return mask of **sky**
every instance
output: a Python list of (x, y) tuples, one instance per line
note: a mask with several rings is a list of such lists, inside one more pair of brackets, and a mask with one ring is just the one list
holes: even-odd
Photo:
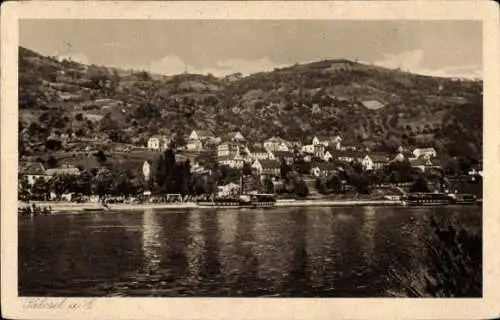
[(403, 20), (399, 21), (333, 20), (88, 20), (21, 20), (19, 45), (45, 55), (69, 58), (83, 63), (130, 69), (149, 71), (153, 73), (169, 75), (185, 72), (222, 76), (238, 72), (248, 74), (291, 65), (328, 59), (345, 58), (392, 68), (398, 68), (420, 74), (451, 77), (482, 78), (482, 26), (480, 21), (435, 21)]

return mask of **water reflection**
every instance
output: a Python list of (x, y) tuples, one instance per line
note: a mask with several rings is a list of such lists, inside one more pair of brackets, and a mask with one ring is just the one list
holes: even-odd
[(200, 273), (202, 260), (202, 256), (205, 244), (204, 237), (202, 230), (201, 219), (201, 215), (199, 210), (194, 210), (189, 213), (189, 225), (188, 229), (191, 236), (191, 239), (187, 247), (186, 252), (188, 263), (188, 271), (187, 282), (194, 283), (198, 281), (198, 277)]
[(162, 240), (163, 236), (162, 232), (162, 228), (158, 220), (158, 212), (151, 210), (145, 210), (144, 212), (143, 219), (142, 248), (144, 256), (143, 265), (143, 272), (149, 275), (158, 274), (159, 269), (162, 256), (163, 243)]
[(274, 296), (376, 297), (385, 295), (390, 270), (405, 268), (415, 270), (425, 262), (425, 239), (429, 238), (429, 217), (434, 216), (455, 216), (471, 226), (481, 229), (481, 214), (475, 207), (446, 209), (390, 208), (366, 207), (362, 208), (283, 208), (256, 210), (208, 210), (120, 212), (88, 214), (74, 214), (20, 218), (19, 223), (19, 283), (20, 295), (61, 295), (100, 296), (113, 295), (136, 296)]
[(375, 242), (376, 222), (377, 224), (376, 215), (376, 208), (372, 207), (363, 207), (363, 219), (362, 226), (360, 229), (360, 233), (362, 253), (364, 258), (364, 263), (370, 267), (374, 262), (375, 250)]

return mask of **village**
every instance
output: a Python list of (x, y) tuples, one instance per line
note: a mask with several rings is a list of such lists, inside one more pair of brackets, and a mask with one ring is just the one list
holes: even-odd
[[(276, 194), (281, 197), (316, 199), (335, 196), (354, 199), (360, 195), (370, 195), (375, 187), (377, 196), (387, 196), (413, 190), (418, 191), (442, 190), (461, 191), (462, 185), (479, 184), (482, 180), (482, 162), (465, 165), (455, 158), (444, 165), (434, 147), (408, 149), (401, 146), (391, 153), (370, 150), (356, 145), (344, 144), (341, 136), (315, 136), (307, 141), (291, 141), (275, 135), (262, 142), (249, 141), (241, 132), (231, 132), (220, 137), (207, 130), (193, 130), (184, 140), (186, 145), (175, 145), (175, 135), (153, 135), (147, 141), (147, 146), (120, 148), (122, 154), (149, 153), (149, 159), (139, 164), (136, 160), (127, 174), (118, 174), (116, 166), (104, 165), (106, 156), (111, 151), (103, 148), (97, 152), (87, 150), (87, 156), (95, 165), (91, 168), (72, 164), (65, 161), (58, 161), (49, 168), (41, 161), (20, 161), (19, 182), (19, 194), (21, 198), (35, 200), (82, 201), (98, 202), (104, 197), (117, 199), (121, 201), (145, 197), (150, 201), (170, 201), (174, 199), (184, 200), (210, 196), (226, 197), (244, 192), (262, 192)], [(175, 162), (188, 163), (189, 172), (181, 177), (161, 177), (162, 181), (157, 181), (158, 162), (167, 152), (175, 153)], [(175, 180), (178, 187), (166, 187), (165, 179)], [(118, 167), (130, 166), (125, 159)], [(165, 196), (174, 194), (179, 197)]]

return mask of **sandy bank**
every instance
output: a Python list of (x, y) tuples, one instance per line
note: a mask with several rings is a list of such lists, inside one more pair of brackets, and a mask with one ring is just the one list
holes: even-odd
[[(19, 202), (19, 207), (22, 208), (34, 204), (38, 207), (51, 207), (53, 212), (74, 211), (88, 211), (111, 210), (115, 211), (126, 210), (142, 210), (165, 209), (200, 209), (207, 208), (211, 209), (220, 207), (218, 206), (214, 206), (208, 207), (204, 206), (200, 206), (196, 203), (192, 202), (180, 203), (154, 203), (132, 204), (109, 204), (107, 208), (98, 203), (91, 203), (49, 202), (41, 202), (35, 201), (28, 204), (23, 202)], [(278, 200), (275, 207), (318, 207), (341, 206), (365, 206), (388, 205), (400, 205), (400, 201), (390, 200)]]

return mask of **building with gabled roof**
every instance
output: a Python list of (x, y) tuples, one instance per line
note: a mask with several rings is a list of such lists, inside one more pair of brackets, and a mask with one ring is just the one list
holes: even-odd
[(164, 151), (168, 149), (171, 143), (172, 140), (173, 139), (164, 135), (154, 135), (148, 139), (147, 145), (148, 149), (149, 149), (153, 151)]
[(267, 159), (256, 159), (252, 165), (252, 171), (253, 169), (256, 174), (262, 175), (279, 176), (280, 174), (281, 165), (279, 161), (275, 160)]
[(323, 176), (329, 176), (338, 172), (339, 168), (338, 164), (334, 162), (316, 162), (318, 163), (313, 163), (311, 166), (311, 175), (318, 177)]
[(50, 177), (45, 173), (45, 167), (42, 162), (36, 161), (19, 161), (19, 173), (26, 178), (29, 186), (32, 186), (36, 180), (41, 178), (47, 181)]
[(413, 154), (415, 157), (416, 158), (424, 157), (431, 158), (435, 158), (437, 155), (436, 149), (432, 147), (429, 147), (425, 148), (417, 148), (413, 150)]
[(389, 163), (390, 159), (390, 155), (386, 153), (376, 152), (369, 152), (368, 154), (367, 152), (361, 161), (362, 166), (366, 170), (377, 170)]

